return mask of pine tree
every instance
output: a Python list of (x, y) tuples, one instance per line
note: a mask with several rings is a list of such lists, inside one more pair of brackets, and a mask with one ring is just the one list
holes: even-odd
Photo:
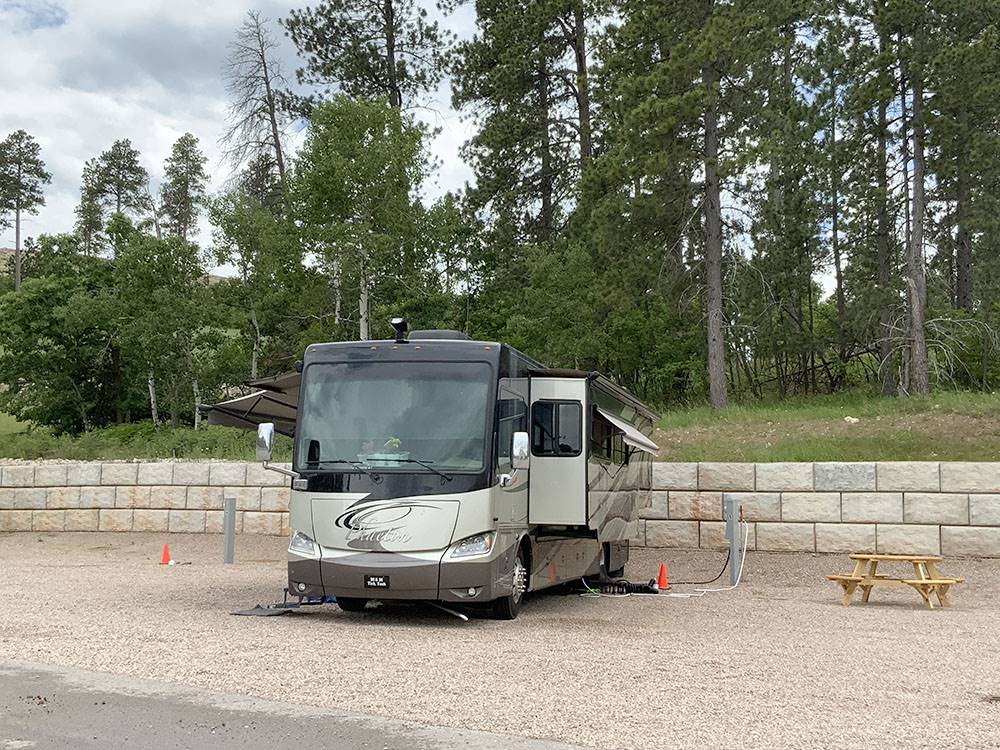
[(89, 159), (84, 166), (81, 180), (80, 201), (75, 211), (77, 219), (76, 224), (76, 233), (81, 238), (83, 253), (89, 256), (97, 254), (104, 246), (104, 212), (101, 201), (97, 159)]
[(205, 193), (208, 177), (203, 168), (207, 160), (199, 149), (198, 138), (187, 132), (174, 143), (171, 153), (164, 165), (164, 179), (160, 192), (161, 212), (165, 219), (165, 224), (169, 233), (186, 241), (195, 230), (199, 211), (205, 200)]
[(316, 88), (317, 94), (298, 99), (298, 109), (308, 112), (316, 103), (339, 93), (355, 98), (386, 99), (394, 108), (421, 106), (427, 93), (434, 90), (442, 77), (443, 59), (449, 36), (437, 23), (428, 21), (426, 11), (415, 4), (414, 0), (323, 0), (315, 6), (292, 11), (281, 22), (305, 63), (296, 72), (299, 83)]
[(6, 137), (0, 144), (0, 218), (13, 213), (15, 232), (15, 256), (14, 279), (15, 291), (20, 289), (22, 272), (21, 220), (24, 214), (36, 214), (45, 201), (42, 188), (52, 180), (40, 156), (40, 145), (25, 130), (17, 130)]
[(551, 0), (527, 5), (509, 0), (478, 0), (479, 29), (474, 38), (457, 46), (453, 64), (453, 104), (470, 112), (480, 128), (464, 149), (476, 173), (476, 185), (467, 199), (517, 242), (547, 242), (559, 231), (576, 196), (583, 168), (593, 159), (595, 117), (588, 54), (593, 42), (587, 21), (597, 10), (581, 0)]
[(149, 208), (148, 185), (148, 173), (140, 163), (140, 155), (127, 138), (115, 141), (110, 149), (102, 153), (96, 160), (94, 174), (95, 181), (93, 187), (95, 195), (105, 208), (117, 214), (128, 214), (143, 211)]

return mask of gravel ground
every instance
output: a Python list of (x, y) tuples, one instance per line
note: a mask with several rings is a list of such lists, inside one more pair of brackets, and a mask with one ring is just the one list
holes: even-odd
[[(237, 566), (221, 566), (221, 537), (169, 535), (174, 559), (192, 564), (160, 567), (161, 534), (0, 534), (0, 659), (63, 665), (308, 705), (606, 748), (719, 747), (1000, 748), (1000, 560), (946, 560), (942, 569), (968, 579), (952, 593), (954, 609), (932, 612), (921, 607), (915, 591), (875, 591), (870, 606), (843, 607), (827, 573), (849, 571), (846, 556), (750, 553), (742, 588), (696, 599), (641, 597), (588, 599), (550, 594), (532, 596), (516, 622), (476, 619), (464, 624), (432, 609), (389, 608), (353, 616), (330, 606), (279, 618), (236, 618), (229, 610), (278, 599), (284, 580), (284, 539), (240, 537)], [(637, 551), (628, 571), (633, 580), (652, 576), (661, 558), (667, 558), (673, 581), (715, 575), (723, 557), (713, 552)]]

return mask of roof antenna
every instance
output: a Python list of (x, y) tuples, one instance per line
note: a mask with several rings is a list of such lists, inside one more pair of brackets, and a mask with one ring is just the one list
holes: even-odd
[(406, 319), (402, 317), (395, 317), (390, 320), (391, 327), (392, 326), (396, 333), (395, 343), (407, 343), (406, 337), (408, 330), (408, 323)]

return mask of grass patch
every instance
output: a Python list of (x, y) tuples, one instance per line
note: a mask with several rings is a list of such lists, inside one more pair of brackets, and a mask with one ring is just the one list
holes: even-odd
[[(55, 435), (46, 428), (31, 427), (15, 432), (5, 432), (0, 426), (0, 457), (26, 459), (121, 460), (140, 458), (216, 459), (255, 460), (255, 432), (219, 426), (206, 426), (196, 431), (190, 427), (172, 428), (165, 425), (156, 430), (150, 421), (109, 427), (77, 435)], [(275, 461), (291, 461), (292, 440), (278, 435), (275, 450)]]
[[(1000, 461), (1000, 395), (947, 391), (922, 399), (887, 398), (859, 391), (835, 395), (736, 405), (718, 414), (703, 406), (665, 410), (655, 437), (661, 448), (661, 461), (725, 461), (768, 462), (777, 461), (937, 460)], [(254, 432), (210, 425), (199, 430), (161, 426), (158, 431), (148, 422), (110, 427), (75, 436), (57, 435), (46, 429), (20, 423), (0, 413), (0, 458), (100, 460), (151, 458), (254, 460)], [(287, 461), (291, 459), (291, 440), (278, 436), (274, 460)], [(858, 422), (844, 421), (849, 416)]]
[(748, 461), (953, 460), (986, 461), (1000, 460), (1000, 396), (992, 393), (944, 392), (924, 398), (888, 398), (861, 392), (850, 392), (831, 396), (788, 399), (782, 402), (737, 405), (717, 413), (704, 406), (670, 411), (663, 415), (656, 438), (661, 447), (661, 459), (672, 461)]
[(29, 427), (28, 423), (19, 422), (8, 414), (0, 413), (0, 436), (10, 435), (26, 431)]

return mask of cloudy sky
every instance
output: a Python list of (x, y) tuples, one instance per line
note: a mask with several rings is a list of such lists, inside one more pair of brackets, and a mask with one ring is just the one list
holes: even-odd
[[(129, 138), (139, 151), (156, 187), (172, 143), (186, 131), (197, 136), (207, 157), (214, 190), (229, 176), (217, 143), (224, 126), (227, 106), (221, 71), (228, 43), (247, 10), (258, 10), (271, 20), (286, 16), (289, 9), (309, 4), (287, 0), (0, 0), (0, 137), (22, 127), (41, 144), (42, 156), (54, 178), (46, 190), (47, 205), (35, 216), (25, 217), (22, 233), (27, 236), (71, 230), (83, 163), (121, 138)], [(471, 128), (449, 106), (449, 91), (446, 83), (437, 94), (435, 109), (418, 115), (441, 131), (431, 146), (440, 165), (435, 182), (426, 189), (431, 196), (462, 186), (472, 175), (457, 153), (460, 145), (468, 136)], [(473, 22), (469, 10), (441, 20), (461, 38), (471, 33)], [(282, 36), (282, 60), (290, 79), (297, 64), (293, 48)], [(14, 246), (13, 229), (0, 234), (0, 246)], [(210, 232), (204, 227), (197, 239), (205, 246), (210, 240)], [(421, 0), (433, 16), (439, 17), (432, 0)]]

